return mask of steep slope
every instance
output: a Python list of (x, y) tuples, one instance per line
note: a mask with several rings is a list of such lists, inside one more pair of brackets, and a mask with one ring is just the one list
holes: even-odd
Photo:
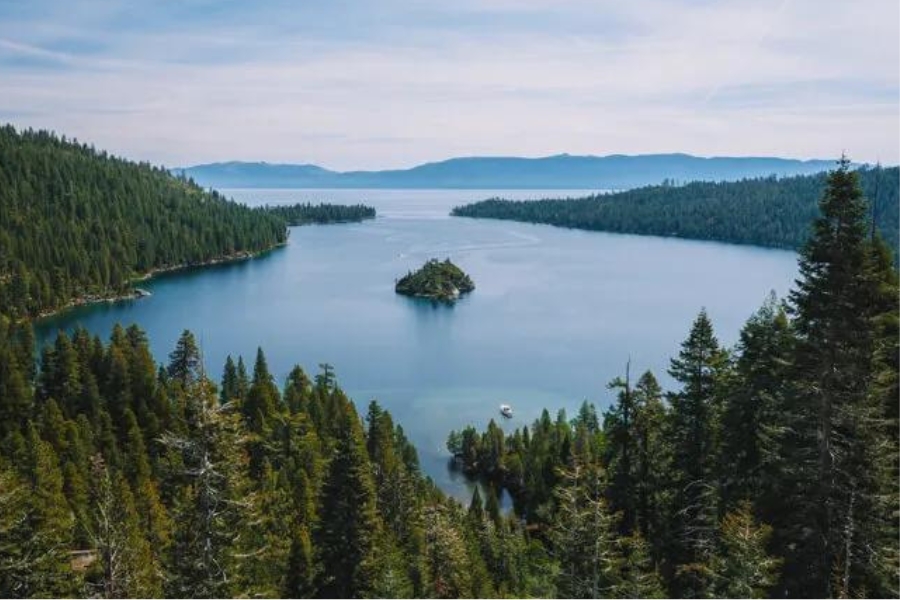
[(157, 270), (240, 257), (263, 251), (284, 242), (287, 234), (283, 220), (261, 211), (254, 211), (149, 164), (130, 162), (45, 131), (17, 131), (11, 126), (0, 128), (0, 312), (16, 316), (33, 316), (70, 304), (128, 292), (132, 278)]

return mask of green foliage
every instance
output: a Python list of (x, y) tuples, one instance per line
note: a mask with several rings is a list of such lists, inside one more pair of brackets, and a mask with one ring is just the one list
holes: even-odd
[(188, 180), (175, 178), (162, 168), (130, 162), (44, 131), (25, 130), (18, 132), (10, 125), (0, 127), (0, 313), (17, 317), (32, 316), (78, 302), (128, 293), (133, 278), (159, 270), (254, 254), (284, 242), (288, 236), (282, 218), (229, 201), (214, 191), (207, 192)]
[(424, 264), (418, 271), (409, 273), (397, 281), (395, 288), (397, 293), (410, 296), (422, 297), (445, 302), (453, 302), (462, 294), (473, 291), (475, 287), (470, 277), (448, 259), (442, 262), (432, 258)]
[(725, 394), (722, 421), (722, 444), (720, 466), (723, 510), (728, 511), (737, 507), (742, 501), (756, 497), (759, 514), (770, 523), (779, 518), (779, 497), (782, 491), (775, 485), (789, 468), (782, 458), (786, 432), (784, 416), (789, 389), (789, 376), (794, 348), (794, 335), (784, 308), (778, 304), (773, 294), (754, 316), (750, 318), (742, 330), (736, 350), (735, 374)]
[(638, 495), (637, 487), (639, 464), (639, 441), (636, 435), (637, 429), (635, 421), (637, 415), (636, 396), (631, 386), (629, 369), (626, 369), (626, 379), (617, 378), (609, 384), (608, 388), (620, 390), (616, 402), (605, 414), (604, 423), (606, 462), (610, 475), (608, 495), (613, 501), (613, 510), (621, 513), (620, 526), (623, 535), (629, 535), (634, 531), (636, 519)]
[(671, 360), (670, 375), (682, 385), (682, 390), (669, 396), (671, 407), (668, 436), (677, 450), (672, 466), (672, 482), (673, 490), (672, 519), (675, 530), (673, 540), (679, 559), (677, 585), (679, 592), (690, 597), (701, 597), (709, 594), (709, 580), (700, 566), (708, 561), (714, 549), (718, 512), (718, 485), (715, 459), (717, 455), (721, 396), (728, 365), (728, 354), (720, 348), (707, 315), (702, 310), (694, 323), (678, 357)]
[(325, 203), (314, 205), (310, 203), (300, 203), (292, 205), (266, 206), (257, 210), (283, 219), (290, 226), (297, 226), (314, 223), (319, 224), (357, 222), (375, 218), (376, 212), (374, 208), (360, 204), (354, 205), (340, 205)]
[(355, 410), (348, 404), (343, 407), (338, 426), (339, 432), (321, 492), (321, 517), (315, 536), (316, 544), (320, 548), (322, 568), (320, 575), (319, 590), (327, 597), (359, 597), (371, 592), (377, 566), (375, 550), (381, 524), (376, 511), (376, 490), (370, 469), (361, 427)]
[(92, 466), (92, 482), (90, 515), (90, 536), (96, 559), (89, 571), (86, 583), (90, 594), (106, 598), (135, 597), (152, 597), (161, 595), (162, 587), (160, 563), (153, 556), (149, 541), (143, 534), (133, 496), (127, 483), (121, 475), (112, 478), (101, 457), (95, 457)]
[(25, 516), (30, 538), (22, 541), (25, 555), (33, 559), (32, 569), (20, 582), (22, 595), (44, 597), (69, 595), (74, 592), (78, 580), (73, 575), (68, 558), (74, 531), (74, 518), (64, 495), (63, 479), (57, 455), (52, 446), (41, 438), (34, 425), (27, 427), (26, 442), (26, 461), (25, 474), (29, 496), (28, 500), (29, 508)]
[(719, 548), (711, 561), (710, 568), (714, 582), (715, 593), (717, 597), (737, 598), (764, 598), (776, 581), (781, 561), (767, 554), (767, 546), (773, 530), (769, 526), (756, 524), (752, 515), (752, 508), (749, 502), (745, 502), (724, 517), (721, 523)]
[(603, 484), (601, 480), (602, 474), (596, 467), (586, 467), (577, 464), (560, 472), (560, 485), (555, 488), (554, 494), (557, 507), (556, 515), (549, 533), (551, 553), (559, 561), (560, 567), (557, 586), (562, 597), (575, 598), (599, 598), (608, 596), (620, 580), (619, 559), (615, 539), (616, 522), (614, 516), (610, 514), (602, 497)]
[[(533, 424), (508, 432), (491, 420), (481, 433), (473, 425), (447, 435), (453, 466), (482, 481), (467, 509), (442, 494), (420, 470), (417, 452), (388, 412), (373, 400), (363, 422), (326, 363), (311, 381), (300, 366), (292, 368), (281, 393), (260, 349), (249, 377), (242, 358), (226, 360), (220, 391), (208, 380), (194, 336), (184, 331), (165, 369), (155, 363), (141, 329), (114, 327), (107, 344), (83, 330), (59, 334), (34, 367), (34, 336), (27, 322), (0, 317), (0, 596), (347, 596), (482, 597), (507, 596), (637, 597), (682, 596), (896, 596), (899, 551), (897, 512), (898, 278), (886, 245), (865, 226), (866, 208), (854, 173), (845, 164), (830, 176), (813, 235), (801, 256), (801, 278), (787, 309), (772, 298), (748, 321), (731, 353), (720, 347), (705, 311), (698, 316), (669, 370), (679, 387), (665, 395), (651, 372), (632, 385), (629, 371), (610, 386), (619, 393), (603, 416), (586, 400), (573, 419), (543, 411)], [(497, 498), (506, 491), (513, 497), (514, 514), (503, 514)]]
[(672, 524), (668, 518), (672, 493), (670, 484), (674, 447), (668, 435), (669, 412), (663, 401), (661, 388), (651, 372), (647, 371), (639, 378), (634, 392), (635, 398), (634, 435), (636, 439), (637, 453), (635, 464), (635, 524), (637, 532), (650, 543), (653, 559), (658, 563), (662, 562), (664, 548)]
[[(10, 422), (0, 444), (0, 591), (7, 596), (87, 595), (108, 597), (355, 596), (372, 595), (416, 597), (554, 594), (555, 563), (519, 523), (506, 520), (493, 493), (480, 513), (468, 514), (458, 503), (445, 497), (420, 470), (416, 451), (388, 412), (372, 401), (366, 416), (366, 429), (328, 364), (311, 382), (299, 366), (292, 369), (281, 395), (260, 349), (250, 379), (240, 358), (229, 361), (222, 381), (232, 390), (223, 396), (208, 379), (192, 333), (183, 332), (166, 368), (160, 368), (148, 353), (146, 336), (139, 329), (115, 327), (106, 345), (79, 328), (70, 336), (61, 332), (44, 353), (39, 372), (19, 360), (7, 363), (23, 385), (21, 402), (7, 404)], [(1, 320), (0, 353), (18, 355), (34, 339)], [(499, 464), (506, 440), (496, 426), (479, 460)]]
[(168, 376), (185, 387), (195, 384), (200, 375), (201, 358), (199, 348), (193, 335), (190, 331), (185, 330), (179, 338), (175, 348), (169, 357)]
[[(515, 201), (491, 199), (452, 209), (452, 214), (458, 216), (515, 220), (583, 229), (647, 235), (669, 236), (795, 249), (801, 248), (809, 236), (810, 225), (818, 216), (817, 203), (827, 185), (825, 174), (778, 178), (772, 177), (731, 182), (694, 182), (682, 186), (664, 185), (642, 187), (626, 191), (574, 199), (548, 199), (537, 201)], [(898, 251), (900, 170), (895, 168), (863, 168), (859, 172), (865, 196), (870, 199), (869, 214), (873, 214), (878, 228), (896, 255)]]
[(639, 534), (628, 537), (619, 538), (619, 552), (621, 553), (619, 578), (613, 587), (611, 596), (619, 598), (666, 598), (662, 580), (655, 568), (648, 543)]
[(790, 434), (786, 441), (787, 456), (796, 471), (787, 494), (789, 501), (785, 509), (795, 529), (785, 550), (786, 588), (824, 596), (884, 593), (896, 584), (896, 564), (888, 566), (884, 559), (896, 546), (896, 534), (890, 541), (897, 506), (890, 501), (896, 498), (895, 437), (884, 426), (885, 406), (872, 382), (894, 378), (896, 361), (885, 363), (879, 360), (881, 324), (897, 318), (896, 276), (865, 224), (866, 207), (857, 176), (845, 159), (837, 170), (830, 174), (812, 237), (801, 254), (799, 287), (790, 296), (797, 342), (792, 375), (792, 397), (788, 409)]

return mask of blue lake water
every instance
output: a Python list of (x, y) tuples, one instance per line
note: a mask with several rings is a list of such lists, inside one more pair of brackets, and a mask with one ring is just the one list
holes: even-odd
[[(257, 346), (262, 346), (280, 385), (293, 365), (299, 363), (312, 375), (323, 362), (334, 364), (341, 386), (354, 398), (362, 414), (373, 397), (390, 410), (419, 450), (423, 468), (443, 488), (464, 500), (470, 486), (448, 470), (444, 444), (448, 432), (471, 423), (482, 429), (493, 417), (508, 430), (533, 421), (544, 407), (574, 412), (585, 398), (604, 408), (613, 398), (605, 383), (622, 373), (630, 356), (633, 373), (651, 368), (665, 385), (672, 384), (664, 371), (699, 310), (706, 306), (722, 343), (733, 345), (741, 326), (772, 290), (784, 296), (796, 277), (795, 253), (726, 244), (589, 232), (518, 223), (448, 217), (451, 206), (496, 195), (522, 199), (582, 194), (578, 191), (378, 190), (227, 190), (235, 199), (252, 205), (303, 202), (369, 203), (378, 209), (378, 218), (364, 223), (293, 228), (288, 246), (253, 260), (164, 276), (144, 283), (152, 298), (79, 308), (43, 321), (38, 330), (40, 340), (80, 323), (106, 339), (114, 323), (137, 323), (148, 332), (157, 360), (164, 362), (182, 329), (192, 329), (200, 340), (208, 370), (218, 375), (227, 354), (243, 355), (251, 366)], [(394, 280), (432, 257), (450, 258), (472, 276), (477, 289), (452, 307), (395, 295)], [(506, 422), (497, 412), (500, 403), (511, 403), (516, 415)]]

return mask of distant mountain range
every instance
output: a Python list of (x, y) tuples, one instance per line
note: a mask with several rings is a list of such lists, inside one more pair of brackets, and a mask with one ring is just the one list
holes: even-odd
[(206, 164), (172, 170), (185, 174), (202, 186), (218, 188), (402, 188), (510, 189), (622, 189), (661, 183), (666, 180), (682, 183), (690, 181), (722, 181), (773, 175), (783, 176), (816, 173), (832, 168), (835, 163), (831, 160), (801, 160), (767, 157), (700, 157), (684, 154), (581, 156), (564, 154), (540, 158), (502, 157), (478, 157), (456, 158), (397, 170), (337, 172), (309, 164), (273, 164), (262, 162), (230, 162)]

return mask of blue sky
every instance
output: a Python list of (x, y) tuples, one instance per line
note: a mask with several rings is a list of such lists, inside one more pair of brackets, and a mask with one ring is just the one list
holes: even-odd
[(128, 157), (176, 166), (231, 159), (314, 163), (337, 169), (400, 167), (455, 156), (687, 152), (702, 155), (772, 155), (830, 159), (845, 151), (855, 160), (897, 163), (900, 156), (900, 15), (897, 0), (629, 0), (456, 0), (452, 2), (380, 1), (224, 1), (0, 0), (0, 119), (21, 127), (49, 128)]

